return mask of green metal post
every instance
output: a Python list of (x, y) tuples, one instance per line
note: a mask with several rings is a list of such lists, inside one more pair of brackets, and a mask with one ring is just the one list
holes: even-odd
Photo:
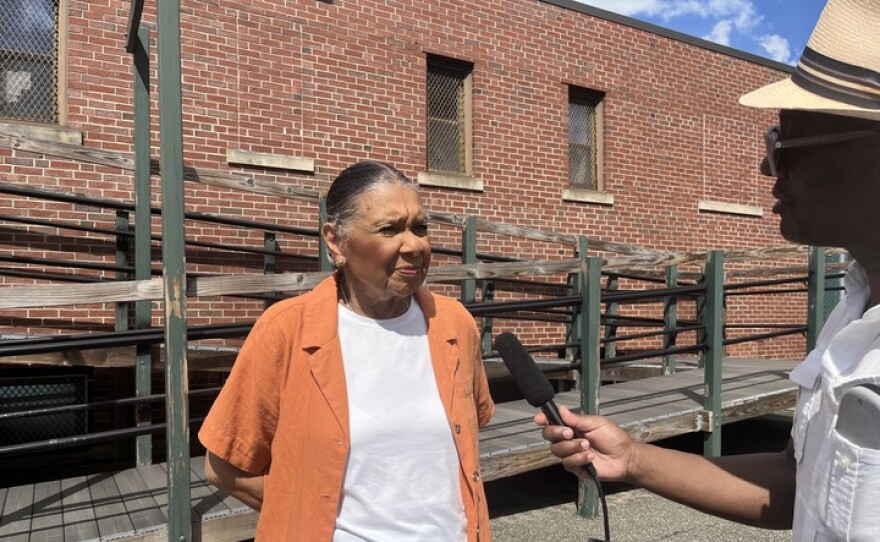
[[(117, 235), (115, 245), (115, 264), (121, 266), (128, 266), (130, 262), (129, 253), (130, 249), (128, 237), (124, 235)], [(114, 329), (117, 331), (125, 331), (129, 329), (129, 302), (117, 302), (115, 305), (115, 316)], [(116, 231), (128, 233), (130, 228), (129, 212), (125, 211), (119, 210), (116, 213)], [(116, 280), (128, 280), (131, 278), (129, 272), (119, 271), (116, 274)]]
[(704, 435), (704, 455), (708, 457), (720, 456), (721, 452), (721, 421), (722, 362), (724, 351), (723, 339), (724, 313), (724, 251), (710, 251), (704, 274), (706, 287), (705, 304), (702, 314), (705, 331), (706, 349), (703, 354), (704, 378), (704, 413), (708, 418), (708, 430)]
[(167, 464), (168, 492), (168, 535), (171, 542), (188, 542), (192, 541), (190, 482), (188, 378), (187, 353), (185, 241), (182, 112), (181, 54), (180, 35), (180, 0), (162, 0), (158, 5), (158, 33), (160, 98), (160, 130), (161, 152), (163, 257), (166, 374)]
[[(121, 266), (128, 266), (130, 262), (130, 246), (128, 236), (121, 234), (130, 232), (130, 219), (128, 211), (116, 210), (116, 230), (120, 234), (116, 236), (115, 249), (115, 264)], [(119, 331), (127, 331), (129, 327), (130, 302), (116, 302), (115, 307), (114, 330)], [(126, 416), (126, 409), (118, 405), (114, 410), (115, 427), (120, 428), (126, 427), (127, 423)], [(115, 444), (117, 460), (126, 456), (129, 442), (125, 440), (118, 440)], [(114, 372), (114, 388), (119, 391), (124, 379), (120, 372)], [(116, 280), (131, 280), (131, 274), (126, 271), (117, 271), (115, 275)]]
[[(599, 414), (600, 365), (601, 305), (601, 258), (597, 257), (582, 258), (581, 276), (585, 279), (581, 285), (581, 317), (580, 321), (581, 353), (580, 379), (581, 383), (581, 409), (583, 413), (594, 415)], [(579, 484), (579, 515), (586, 517), (596, 517), (599, 512), (597, 487), (591, 481), (580, 479)]]
[[(476, 254), (477, 252), (477, 216), (468, 216), (465, 223), (462, 233), (462, 264), (472, 264), (477, 262)], [(475, 299), (475, 293), (476, 285), (474, 279), (466, 279), (461, 282), (461, 303), (472, 303)]]
[[(492, 338), (493, 318), (484, 315), (481, 319), (481, 352), (484, 357), (492, 351)], [(482, 291), (481, 301), (485, 303), (490, 303), (494, 300), (495, 280), (483, 280), (481, 283), (481, 293)]]
[[(675, 346), (677, 341), (677, 334), (674, 330), (677, 326), (677, 298), (674, 294), (665, 299), (664, 306), (664, 324), (666, 333), (664, 334), (663, 347), (664, 350), (669, 349)], [(666, 284), (667, 288), (676, 288), (678, 281), (678, 267), (674, 265), (666, 267)], [(673, 374), (676, 370), (676, 357), (672, 354), (667, 354), (663, 356), (663, 374)]]
[[(582, 345), (581, 340), (581, 323), (583, 319), (583, 311), (580, 304), (572, 307), (571, 312), (571, 322), (567, 330), (567, 343), (574, 344)], [(582, 296), (582, 290), (581, 286), (584, 280), (582, 271), (575, 273), (570, 273), (567, 279), (569, 286), (569, 295), (574, 296)], [(580, 268), (582, 269), (586, 267), (584, 261), (588, 253), (588, 238), (585, 236), (578, 236), (574, 257), (581, 259)], [(577, 369), (576, 376), (575, 389), (581, 390), (581, 369)], [(572, 356), (573, 361), (582, 361), (581, 356), (583, 349), (579, 346), (576, 351)]]
[(318, 267), (319, 271), (332, 271), (333, 267), (328, 257), (326, 243), (322, 234), (322, 229), (328, 218), (326, 206), (326, 193), (320, 195), (318, 204), (319, 210), (319, 220), (318, 229), (319, 233), (318, 238)]
[(807, 321), (808, 325), (806, 351), (810, 352), (815, 348), (818, 335), (824, 323), (825, 311), (825, 288), (826, 260), (824, 247), (817, 247), (811, 249), (809, 257), (808, 292), (808, 314)]
[[(264, 232), (264, 250), (267, 252), (264, 256), (264, 274), (277, 274), (277, 260), (275, 253), (278, 249), (277, 239), (275, 233), (271, 232)], [(273, 304), (274, 300), (267, 299), (264, 303), (264, 307), (267, 308)]]
[[(149, 50), (150, 30), (140, 25), (133, 51), (134, 73), (134, 150), (135, 170), (134, 174), (135, 194), (135, 280), (150, 280), (152, 276), (151, 266), (152, 256), (151, 228), (150, 143), (151, 122), (150, 111)], [(136, 345), (135, 390), (137, 397), (149, 396), (152, 392), (152, 356), (150, 345)], [(136, 437), (136, 461), (139, 466), (152, 464), (152, 434), (146, 434)], [(148, 329), (152, 323), (152, 302), (145, 300), (135, 302), (135, 329)], [(135, 422), (138, 427), (152, 424), (151, 404), (143, 403), (135, 407)]]
[[(618, 313), (618, 302), (608, 302), (606, 305), (606, 317), (610, 323), (605, 326), (605, 335), (606, 339), (612, 339), (616, 338), (618, 326), (613, 323), (614, 321), (613, 317)], [(609, 275), (607, 282), (606, 288), (609, 292), (613, 292), (619, 290), (619, 278), (615, 275)], [(616, 356), (616, 341), (612, 340), (607, 340), (605, 344), (605, 357), (610, 358)]]

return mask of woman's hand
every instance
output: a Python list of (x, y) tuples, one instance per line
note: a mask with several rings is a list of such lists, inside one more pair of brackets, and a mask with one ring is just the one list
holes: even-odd
[[(636, 444), (627, 433), (609, 419), (601, 416), (576, 415), (564, 407), (560, 407), (560, 415), (567, 427), (549, 425), (543, 413), (537, 415), (534, 422), (544, 427), (542, 436), (551, 443), (551, 452), (562, 460), (563, 466), (569, 471), (581, 477), (587, 477), (584, 466), (592, 462), (600, 479), (608, 481), (627, 481), (630, 476), (629, 468), (632, 463), (632, 458), (635, 452)], [(576, 432), (584, 438), (574, 437)]]

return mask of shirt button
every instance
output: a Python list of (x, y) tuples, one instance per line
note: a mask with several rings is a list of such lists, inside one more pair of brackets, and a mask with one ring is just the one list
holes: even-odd
[(342, 446), (343, 445), (343, 441), (338, 439), (334, 441), (338, 446)]
[(840, 457), (839, 462), (840, 466), (844, 468), (844, 469), (848, 469), (850, 467), (851, 461), (849, 457), (847, 456), (844, 456)]
[(455, 424), (455, 432), (456, 434), (460, 434), (461, 432), (461, 425), (459, 424)]
[(474, 471), (472, 477), (474, 481), (478, 481), (480, 477), (480, 475), (478, 471)]

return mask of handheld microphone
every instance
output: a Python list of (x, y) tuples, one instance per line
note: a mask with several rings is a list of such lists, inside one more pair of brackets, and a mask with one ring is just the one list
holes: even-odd
[[(541, 409), (551, 425), (565, 426), (562, 420), (557, 406), (553, 400), (555, 393), (551, 384), (521, 343), (515, 335), (509, 332), (503, 332), (496, 337), (495, 346), (515, 382), (517, 387), (531, 406)], [(596, 485), (601, 502), (604, 520), (605, 534), (605, 540), (595, 542), (610, 542), (608, 516), (604, 493), (593, 464), (587, 464), (584, 468)], [(575, 435), (580, 438), (584, 436), (575, 430)]]

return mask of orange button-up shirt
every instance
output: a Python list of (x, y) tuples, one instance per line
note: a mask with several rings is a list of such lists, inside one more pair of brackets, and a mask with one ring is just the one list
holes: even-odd
[[(337, 333), (337, 287), (333, 275), (309, 293), (272, 305), (258, 320), (244, 344), (231, 373), (199, 433), (199, 439), (210, 452), (249, 473), (264, 474), (264, 500), (257, 528), (257, 540), (315, 542), (332, 540), (350, 443), (348, 403), (340, 342)], [(479, 350), (479, 335), (473, 318), (458, 301), (420, 289), (415, 296), (427, 320), (428, 340), (435, 377), (459, 457), (462, 500), (467, 519), (469, 542), (490, 542), (489, 519), (479, 466), (478, 441), (479, 427), (489, 422), (494, 410)]]

